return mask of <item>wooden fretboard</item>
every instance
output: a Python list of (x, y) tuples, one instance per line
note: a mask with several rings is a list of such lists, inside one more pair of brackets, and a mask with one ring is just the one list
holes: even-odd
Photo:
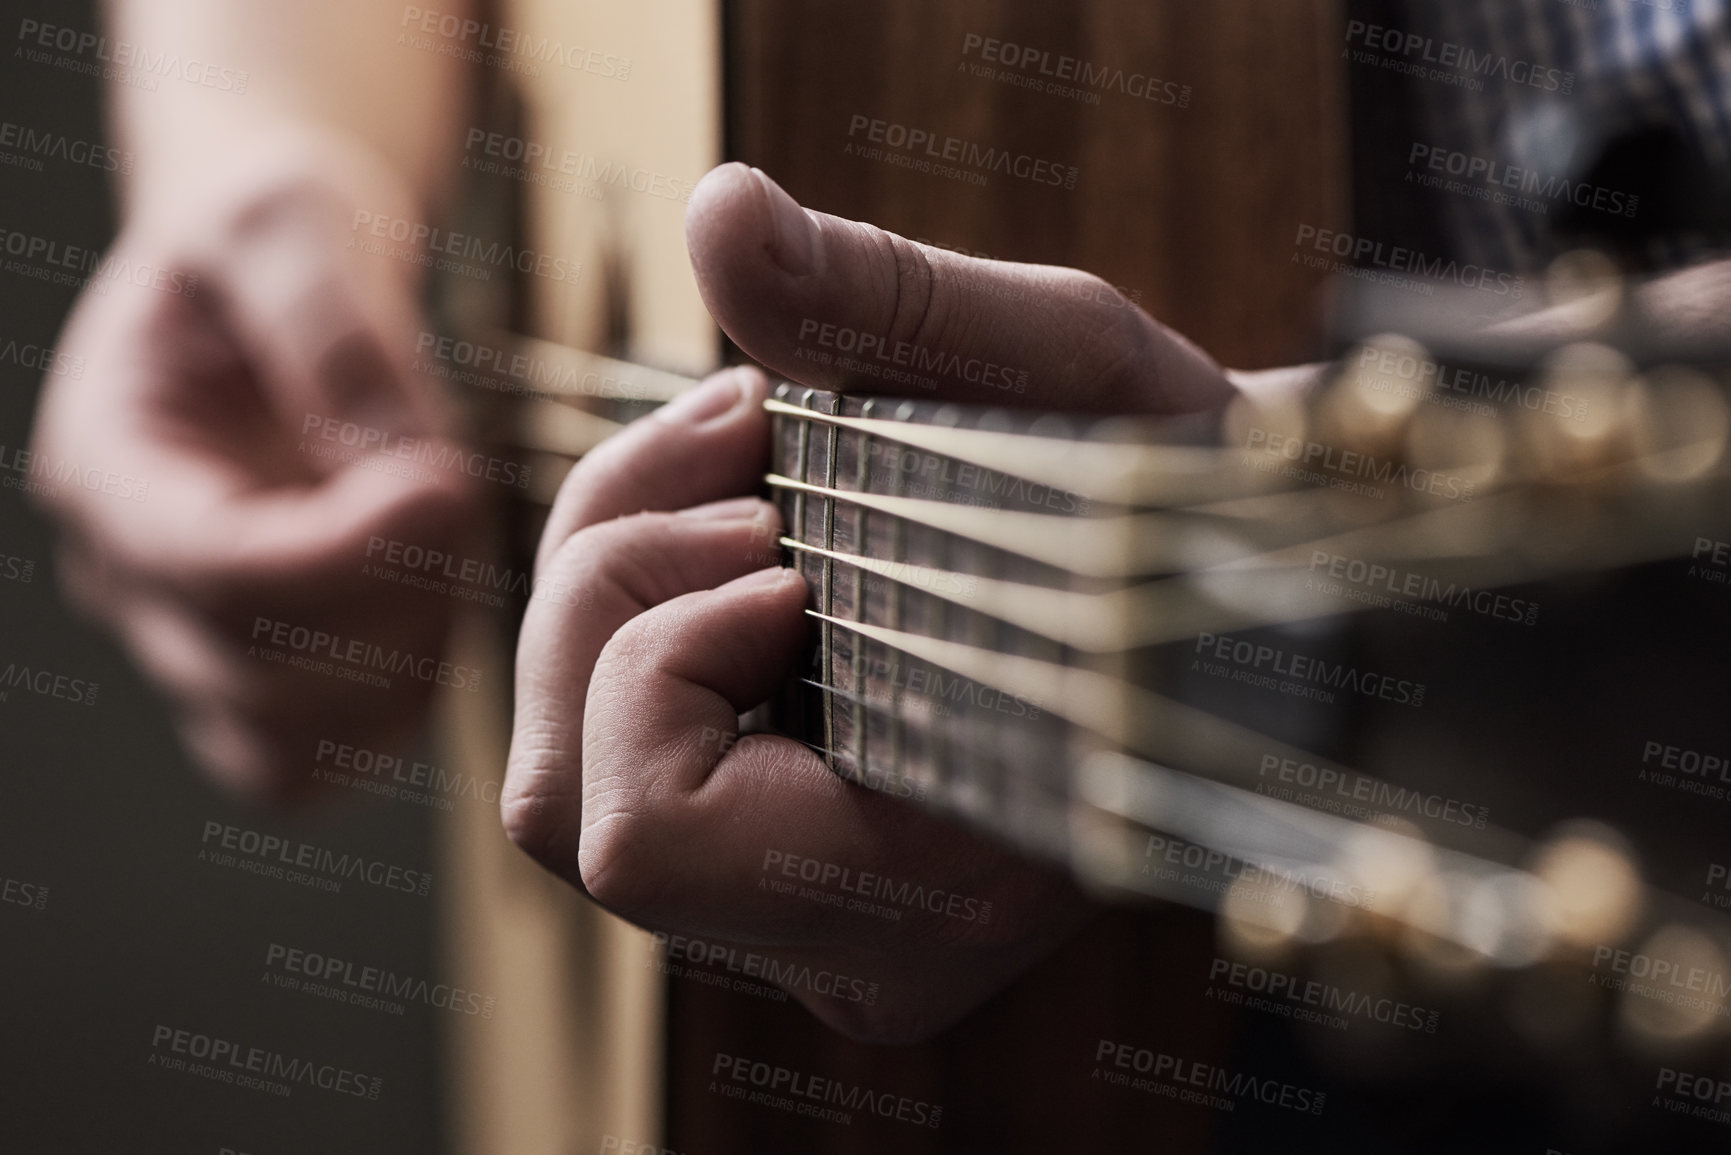
[[(1129, 423), (827, 393), (784, 383), (767, 404), (776, 420), (770, 488), (783, 508), (787, 557), (809, 580), (814, 630), (809, 666), (777, 703), (777, 725), (811, 746), (846, 780), (942, 809), (1102, 886), (1219, 909), (1247, 868), (1315, 893), (1372, 893), (1409, 865), (1425, 876), (1416, 885), (1479, 886), (1508, 898), (1510, 920), (1533, 893), (1575, 884), (1529, 872), (1547, 828), (1572, 816), (1559, 810), (1539, 829), (1505, 830), (1439, 806), (1412, 806), (1413, 790), (1331, 761), (1196, 703), (1184, 670), (1206, 638), (1245, 635), (1271, 647), (1263, 629), (1352, 617), (1362, 609), (1308, 579), (1321, 553), (1477, 592), (1652, 561), (1683, 549), (1726, 499), (1724, 397), (1705, 375), (1661, 370), (1638, 380), (1631, 365), (1575, 349), (1583, 363), (1544, 381), (1619, 417), (1565, 425), (1555, 413), (1531, 414), (1515, 392), (1469, 416), (1422, 393), (1391, 402), (1399, 377), (1350, 356), (1302, 412), (1236, 411), (1220, 422)], [(1270, 796), (1263, 788), (1269, 759), (1327, 769), (1366, 803), (1350, 817)], [(1287, 685), (1325, 695), (1375, 679), (1385, 702), (1423, 693), (1390, 675), (1314, 654), (1286, 659)], [(1150, 835), (1205, 847), (1207, 872), (1169, 880), (1147, 870)], [(1707, 916), (1657, 892), (1645, 898), (1645, 914), (1700, 923)], [(1298, 439), (1300, 467), (1267, 448), (1272, 437)], [(1428, 928), (1462, 943), (1475, 932), (1464, 924)], [(1630, 416), (1643, 406), (1663, 416), (1644, 432)], [(1489, 431), (1504, 431), (1516, 445), (1480, 443)], [(1472, 797), (1470, 768), (1458, 793)]]

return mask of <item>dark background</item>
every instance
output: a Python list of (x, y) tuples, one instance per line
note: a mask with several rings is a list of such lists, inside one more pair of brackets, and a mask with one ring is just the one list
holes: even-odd
[[(0, 669), (13, 662), (100, 683), (95, 705), (80, 705), (14, 690), (0, 706), (0, 876), (49, 888), (45, 911), (0, 904), (0, 1150), (9, 1154), (109, 1152), (385, 1153), (442, 1151), (435, 1038), (440, 1010), (411, 1004), (402, 1018), (261, 985), (266, 948), (273, 940), (435, 980), (432, 943), (438, 890), (425, 899), (348, 883), (335, 895), (198, 862), (204, 821), (214, 819), (424, 870), (431, 865), (427, 812), (400, 804), (346, 803), (289, 821), (234, 805), (208, 786), (180, 752), (163, 705), (108, 638), (69, 611), (55, 586), (53, 530), (16, 489), (0, 490), (0, 554), (35, 560), (31, 582), (0, 581)], [(95, 30), (100, 16), (88, 0), (0, 4), (7, 50), (0, 60), (0, 119), (85, 140), (103, 139), (101, 81), (28, 61), (10, 51), (22, 19)], [(382, 1077), (379, 1100), (354, 1099), (301, 1085), (286, 1099), (147, 1066), (157, 1023)], [(43, 172), (0, 165), (0, 227), (100, 250), (112, 235), (116, 218), (107, 177), (102, 171), (45, 157)], [(53, 344), (75, 291), (0, 271), (0, 343)], [(38, 371), (0, 363), (0, 442), (7, 456), (27, 445), (42, 378)]]

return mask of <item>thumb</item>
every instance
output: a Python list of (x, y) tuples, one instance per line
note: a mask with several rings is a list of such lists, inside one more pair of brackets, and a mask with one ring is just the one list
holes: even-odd
[(913, 242), (873, 226), (805, 209), (759, 170), (731, 163), (711, 171), (695, 189), (687, 214), (687, 242), (701, 293), (709, 309), (731, 338), (753, 357), (780, 374), (819, 388), (919, 396), (928, 391), (959, 401), (1109, 412), (1188, 413), (1223, 405), (1233, 392), (1218, 366), (1188, 341), (1156, 323), (1100, 278), (1074, 269), (974, 259)]

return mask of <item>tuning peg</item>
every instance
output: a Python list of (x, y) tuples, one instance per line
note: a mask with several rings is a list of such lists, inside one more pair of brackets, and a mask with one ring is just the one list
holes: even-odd
[(1489, 968), (1490, 957), (1474, 940), (1483, 936), (1471, 933), (1469, 911), (1475, 880), (1457, 871), (1435, 871), (1422, 878), (1405, 905), (1400, 944), (1410, 965), (1440, 985), (1456, 986), (1477, 981)]
[(1650, 1045), (1689, 1042), (1720, 1031), (1724, 1028), (1726, 958), (1718, 943), (1702, 931), (1679, 924), (1667, 924), (1645, 940), (1628, 958), (1628, 985), (1621, 990), (1618, 1006), (1619, 1025), (1636, 1039)]
[(1428, 351), (1420, 343), (1401, 335), (1385, 334), (1368, 339), (1343, 360), (1343, 371), (1326, 387), (1317, 404), (1317, 436), (1342, 451), (1382, 454), (1396, 453), (1402, 444), (1407, 424), (1424, 401), (1436, 368)]
[(1411, 420), (1406, 433), (1405, 453), (1412, 466), (1472, 482), (1477, 491), (1487, 491), (1493, 487), (1504, 470), (1511, 440), (1505, 422), (1493, 412), (1481, 412), (1470, 409), (1428, 405)]
[(1666, 365), (1633, 382), (1622, 399), (1622, 423), (1627, 430), (1642, 473), (1656, 482), (1679, 483), (1697, 480), (1721, 462), (1731, 424), (1731, 410), (1721, 386), (1698, 370)]
[(1561, 348), (1544, 361), (1537, 384), (1543, 395), (1572, 398), (1568, 416), (1547, 406), (1521, 409), (1518, 420), (1521, 445), (1515, 457), (1524, 472), (1538, 482), (1565, 483), (1582, 481), (1590, 471), (1626, 456), (1629, 447), (1621, 422), (1625, 397), (1636, 372), (1628, 357), (1608, 346), (1580, 341)]
[(1564, 946), (1584, 950), (1621, 942), (1643, 914), (1642, 881), (1626, 844), (1619, 834), (1597, 822), (1566, 823), (1536, 853), (1529, 869), (1546, 886), (1542, 915), (1555, 938)]
[(1283, 958), (1300, 946), (1304, 927), (1313, 901), (1303, 888), (1280, 884), (1277, 876), (1259, 871), (1247, 871), (1234, 880), (1219, 907), (1219, 931), (1223, 947), (1236, 956), (1264, 960)]

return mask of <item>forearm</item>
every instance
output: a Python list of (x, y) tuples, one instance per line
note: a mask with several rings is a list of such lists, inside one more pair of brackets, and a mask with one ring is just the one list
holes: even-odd
[[(106, 0), (109, 38), (245, 75), (244, 91), (173, 81), (151, 90), (114, 84), (110, 95), (116, 140), (138, 158), (124, 192), (129, 204), (175, 187), (229, 142), (255, 139), (276, 124), (311, 124), (343, 132), (373, 149), (426, 207), (440, 204), (449, 179), (467, 97), (467, 67), (448, 56), (397, 43), (407, 28), (401, 0)], [(464, 18), (477, 0), (444, 0), (440, 12)]]

